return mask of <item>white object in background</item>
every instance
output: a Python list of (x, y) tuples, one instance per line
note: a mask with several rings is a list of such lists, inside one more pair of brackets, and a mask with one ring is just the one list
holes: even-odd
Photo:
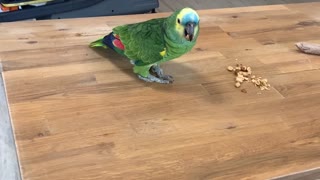
[(46, 5), (46, 2), (42, 3), (32, 4), (29, 5), (32, 6), (38, 6), (36, 7)]

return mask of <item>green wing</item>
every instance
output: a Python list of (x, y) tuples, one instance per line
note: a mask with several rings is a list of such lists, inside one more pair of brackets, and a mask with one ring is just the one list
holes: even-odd
[(160, 18), (158, 19), (154, 19), (147, 21), (135, 24), (131, 24), (127, 25), (119, 26), (113, 29), (114, 34), (119, 34), (121, 42), (125, 45), (125, 51), (124, 53), (129, 59), (138, 61), (136, 65), (141, 66), (152, 64), (162, 60), (163, 56), (159, 53), (164, 50), (165, 46), (164, 37), (163, 26), (164, 18)]

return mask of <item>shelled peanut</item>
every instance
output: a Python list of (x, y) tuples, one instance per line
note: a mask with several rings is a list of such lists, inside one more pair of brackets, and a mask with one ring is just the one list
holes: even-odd
[(258, 87), (262, 90), (270, 90), (270, 84), (269, 84), (267, 79), (263, 79), (260, 77), (256, 78), (255, 75), (252, 74), (252, 70), (251, 67), (245, 66), (241, 64), (236, 64), (236, 67), (229, 66), (228, 65), (227, 70), (234, 73), (236, 77), (235, 78), (235, 87), (240, 88), (243, 82), (248, 81), (252, 82), (254, 85)]

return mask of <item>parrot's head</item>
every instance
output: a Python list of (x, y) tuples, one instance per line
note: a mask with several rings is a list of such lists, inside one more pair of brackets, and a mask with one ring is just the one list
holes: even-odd
[(179, 35), (182, 38), (188, 41), (192, 41), (195, 37), (197, 37), (199, 30), (199, 20), (200, 22), (199, 16), (196, 11), (190, 8), (184, 8), (174, 13), (172, 20), (173, 19), (175, 22), (175, 30)]

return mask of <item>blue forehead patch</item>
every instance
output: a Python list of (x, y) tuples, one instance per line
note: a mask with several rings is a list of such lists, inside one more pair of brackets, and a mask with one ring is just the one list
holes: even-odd
[(185, 24), (189, 22), (193, 22), (197, 24), (198, 24), (199, 20), (198, 16), (196, 14), (192, 13), (188, 13), (184, 15), (182, 20), (182, 24)]

